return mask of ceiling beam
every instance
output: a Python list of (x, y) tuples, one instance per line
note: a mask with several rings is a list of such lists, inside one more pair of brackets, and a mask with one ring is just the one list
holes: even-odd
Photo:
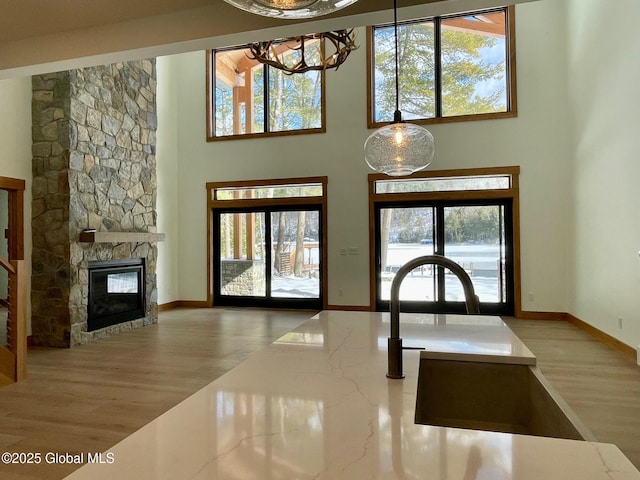
[[(41, 36), (0, 40), (0, 79), (36, 74), (137, 59), (196, 51), (306, 34), (389, 22), (391, 18), (392, 0), (362, 0), (353, 5), (328, 16), (294, 22), (258, 16), (240, 10), (221, 0), (210, 0), (210, 5), (102, 25), (82, 26), (81, 19), (77, 29), (60, 31)], [(493, 7), (501, 4), (499, 0), (399, 0), (399, 20)], [(20, 8), (4, 12), (0, 23), (20, 21)], [(112, 0), (101, 0), (106, 7)], [(532, 0), (516, 0), (511, 4)], [(66, 2), (57, 2), (61, 9)], [(80, 20), (82, 12), (75, 12)]]

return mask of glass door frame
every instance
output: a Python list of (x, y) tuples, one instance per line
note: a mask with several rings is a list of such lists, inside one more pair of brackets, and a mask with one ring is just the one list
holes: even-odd
[(213, 276), (213, 300), (215, 305), (222, 306), (241, 306), (271, 308), (289, 308), (321, 310), (322, 306), (323, 291), (322, 260), (323, 244), (319, 241), (319, 250), (320, 272), (318, 297), (301, 298), (276, 296), (272, 295), (273, 265), (273, 252), (274, 242), (272, 236), (273, 227), (272, 214), (282, 212), (297, 212), (301, 211), (318, 213), (320, 238), (322, 238), (322, 212), (321, 205), (290, 205), (286, 206), (268, 206), (245, 208), (220, 209), (216, 208), (212, 210), (213, 234), (213, 259), (214, 271), (218, 270), (214, 267), (220, 265), (221, 261), (220, 249), (216, 240), (220, 238), (221, 227), (220, 220), (221, 216), (227, 214), (264, 214), (264, 237), (265, 245), (264, 252), (265, 292), (265, 296), (235, 295), (222, 295), (222, 284), (219, 272)]
[[(376, 311), (389, 311), (389, 301), (381, 298), (381, 284), (382, 280), (381, 269), (381, 248), (382, 244), (379, 240), (381, 236), (380, 213), (382, 209), (397, 208), (432, 208), (434, 212), (433, 233), (433, 254), (444, 255), (446, 246), (445, 235), (446, 228), (444, 211), (448, 208), (455, 207), (471, 207), (494, 206), (502, 208), (504, 213), (504, 238), (505, 250), (504, 254), (505, 262), (504, 267), (506, 291), (505, 300), (497, 303), (480, 302), (480, 309), (482, 314), (496, 315), (514, 315), (513, 248), (512, 199), (472, 200), (414, 200), (406, 203), (398, 202), (387, 203), (383, 202), (376, 202), (374, 206), (375, 214), (374, 228), (376, 241), (375, 246), (376, 292), (375, 307)], [(433, 267), (436, 274), (434, 278), (435, 289), (437, 298), (432, 301), (402, 300), (403, 311), (414, 312), (443, 313), (466, 313), (465, 303), (448, 300), (441, 293), (446, 293), (445, 282), (445, 269), (439, 266)]]
[[(508, 166), (506, 167), (493, 167), (449, 170), (432, 170), (416, 173), (408, 177), (397, 178), (379, 174), (368, 174), (369, 192), (369, 218), (370, 232), (369, 236), (370, 307), (372, 311), (385, 307), (377, 304), (378, 292), (380, 287), (378, 262), (379, 257), (378, 234), (375, 227), (378, 221), (376, 217), (378, 205), (393, 206), (425, 204), (427, 202), (483, 202), (488, 203), (506, 201), (511, 204), (510, 217), (512, 228), (512, 269), (513, 289), (512, 293), (513, 305), (513, 316), (522, 317), (521, 286), (520, 243), (519, 201), (519, 166)], [(378, 184), (396, 181), (403, 182), (440, 181), (444, 188), (420, 191), (408, 189), (404, 191), (397, 190), (393, 191), (378, 188)], [(492, 177), (506, 179), (506, 185), (482, 188), (454, 186), (455, 183), (463, 183), (467, 179), (487, 179)], [(405, 310), (404, 300), (400, 307)]]
[[(207, 192), (207, 305), (212, 307), (232, 304), (218, 295), (214, 295), (216, 288), (216, 277), (219, 273), (216, 260), (215, 238), (219, 238), (219, 232), (214, 231), (214, 216), (220, 213), (268, 212), (289, 211), (319, 211), (319, 283), (319, 298), (310, 299), (286, 297), (269, 298), (269, 302), (249, 297), (236, 297), (247, 301), (232, 302), (240, 306), (271, 308), (295, 308), (319, 310), (328, 308), (326, 289), (328, 276), (327, 271), (327, 190), (328, 176), (295, 178), (218, 182), (206, 183)], [(300, 187), (300, 191), (307, 191), (298, 195), (277, 195), (266, 198), (259, 195), (260, 190), (276, 189), (292, 186)], [(224, 199), (220, 193), (235, 190), (233, 199)], [(272, 232), (264, 232), (270, 236)]]

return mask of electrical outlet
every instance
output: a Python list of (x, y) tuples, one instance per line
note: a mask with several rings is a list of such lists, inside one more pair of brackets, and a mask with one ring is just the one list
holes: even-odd
[(339, 289), (338, 291), (338, 295), (339, 297), (343, 297), (344, 293), (343, 289)]
[(528, 292), (528, 299), (531, 303), (532, 302), (536, 299), (535, 298), (534, 294), (530, 292), (529, 294)]

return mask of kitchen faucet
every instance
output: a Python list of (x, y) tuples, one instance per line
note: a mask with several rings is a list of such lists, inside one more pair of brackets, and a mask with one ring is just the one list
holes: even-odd
[(388, 340), (388, 368), (387, 377), (394, 379), (404, 379), (402, 349), (423, 349), (411, 347), (403, 347), (399, 331), (400, 325), (400, 304), (399, 293), (401, 284), (406, 275), (416, 267), (429, 264), (441, 266), (447, 268), (458, 277), (464, 289), (467, 314), (479, 314), (479, 300), (475, 293), (474, 287), (470, 278), (462, 266), (447, 257), (440, 255), (428, 255), (415, 258), (404, 264), (397, 272), (391, 285), (390, 300), (390, 336)]

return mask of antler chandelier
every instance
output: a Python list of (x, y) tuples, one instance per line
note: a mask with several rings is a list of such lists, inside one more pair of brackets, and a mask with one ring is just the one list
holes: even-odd
[[(347, 58), (352, 51), (358, 48), (355, 42), (357, 32), (353, 29), (304, 35), (283, 39), (252, 43), (248, 46), (251, 53), (248, 57), (283, 71), (288, 74), (303, 73), (314, 70), (337, 69)], [(307, 55), (309, 44), (321, 43), (314, 46), (313, 51), (319, 54)]]
[(293, 19), (308, 18), (325, 15), (348, 6), (356, 2), (358, 0), (224, 0), (228, 3), (248, 12), (264, 16)]

